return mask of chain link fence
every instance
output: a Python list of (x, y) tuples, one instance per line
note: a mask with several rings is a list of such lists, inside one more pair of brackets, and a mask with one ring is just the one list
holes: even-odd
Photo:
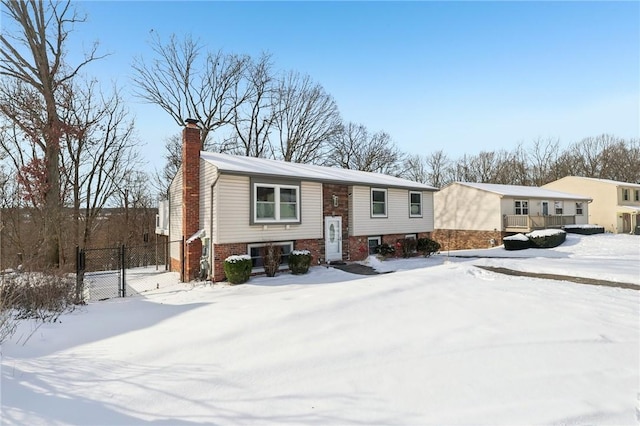
[(142, 293), (159, 287), (159, 283), (155, 282), (152, 277), (170, 270), (169, 255), (169, 245), (182, 242), (163, 242), (156, 244), (148, 244), (137, 246), (125, 246), (105, 248), (99, 248), (77, 249), (76, 258), (76, 270), (78, 285), (82, 287), (85, 301), (103, 300), (118, 297), (125, 297)]

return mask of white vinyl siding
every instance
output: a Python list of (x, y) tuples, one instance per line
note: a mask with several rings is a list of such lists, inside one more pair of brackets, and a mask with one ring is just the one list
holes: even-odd
[(351, 186), (350, 195), (349, 236), (361, 236), (414, 233), (419, 232), (431, 232), (433, 228), (433, 193), (429, 191), (422, 192), (422, 200), (423, 218), (410, 218), (407, 213), (409, 194), (409, 189), (387, 188), (386, 193), (387, 218), (371, 217), (371, 188), (367, 186)]
[(214, 189), (214, 202), (215, 206), (214, 227), (216, 231), (213, 239), (216, 244), (233, 243), (254, 243), (274, 241), (305, 239), (323, 239), (322, 196), (322, 184), (313, 182), (301, 182), (299, 198), (300, 223), (287, 224), (269, 223), (250, 225), (251, 203), (250, 179), (246, 176), (240, 176), (221, 174)]

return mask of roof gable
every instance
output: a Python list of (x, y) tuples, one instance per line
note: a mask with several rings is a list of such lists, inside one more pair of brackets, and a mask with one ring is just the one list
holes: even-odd
[(583, 180), (589, 182), (594, 182), (616, 186), (620, 186), (629, 187), (640, 189), (640, 183), (635, 183), (619, 181), (611, 180), (607, 179), (595, 178), (579, 176), (567, 176), (558, 180), (566, 179), (579, 180)]
[(261, 158), (241, 156), (201, 151), (200, 155), (203, 160), (212, 164), (222, 173), (236, 174), (254, 176), (266, 176), (284, 178), (293, 178), (324, 182), (335, 182), (353, 184), (361, 184), (370, 186), (391, 187), (396, 187), (428, 191), (436, 191), (437, 189), (431, 186), (409, 180), (382, 174), (345, 169), (290, 162)]
[(469, 187), (503, 196), (511, 197), (560, 199), (583, 200), (590, 200), (590, 197), (550, 190), (538, 187), (523, 186), (515, 185), (490, 184), (485, 183), (455, 182), (458, 184)]

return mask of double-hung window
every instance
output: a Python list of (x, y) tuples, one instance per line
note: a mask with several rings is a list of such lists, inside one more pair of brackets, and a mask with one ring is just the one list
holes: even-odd
[(422, 192), (409, 192), (409, 207), (410, 217), (422, 217)]
[(258, 183), (253, 183), (253, 223), (260, 223), (287, 222), (300, 222), (300, 190), (299, 186), (293, 185)]
[(561, 201), (554, 201), (554, 206), (555, 214), (558, 215), (562, 215), (563, 213), (563, 202)]
[(621, 191), (623, 191), (623, 200), (625, 201), (629, 201), (629, 190), (625, 188)]
[(583, 203), (581, 202), (576, 202), (576, 215), (583, 215)]
[(634, 191), (635, 195), (635, 201), (640, 201), (640, 190), (636, 190)]
[(515, 214), (518, 215), (527, 215), (529, 214), (528, 205), (528, 201), (526, 200), (515, 200)]
[(371, 188), (371, 217), (387, 217), (387, 189), (381, 189)]

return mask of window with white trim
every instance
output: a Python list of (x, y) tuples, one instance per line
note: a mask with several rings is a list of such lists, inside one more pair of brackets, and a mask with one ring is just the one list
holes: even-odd
[(581, 202), (576, 202), (576, 215), (583, 215), (583, 203)]
[(640, 201), (640, 190), (636, 190), (634, 191), (635, 195), (635, 201)]
[(381, 189), (371, 188), (371, 217), (387, 217), (387, 189)]
[(381, 243), (381, 238), (380, 236), (376, 236), (374, 237), (368, 237), (368, 251), (369, 255), (373, 255), (376, 254), (376, 247), (378, 247)]
[(410, 217), (422, 217), (422, 192), (417, 192), (409, 191), (409, 207)]
[(629, 190), (625, 188), (621, 191), (623, 191), (623, 200), (625, 201), (629, 201)]
[(561, 201), (554, 201), (554, 210), (556, 215), (562, 215), (563, 213), (563, 202)]
[[(263, 255), (263, 248), (268, 244), (264, 243), (259, 243), (257, 244), (249, 244), (247, 247), (248, 254), (251, 258), (252, 264), (252, 268), (255, 269), (264, 268)], [(280, 268), (285, 268), (288, 264), (288, 255), (292, 252), (293, 248), (293, 242), (289, 241), (290, 242), (276, 242), (270, 243), (275, 246), (279, 246), (281, 250), (281, 257)]]
[(255, 223), (294, 222), (300, 222), (300, 193), (299, 186), (278, 184), (255, 183), (253, 194), (253, 207), (254, 215), (253, 219)]
[(515, 200), (515, 206), (514, 204), (515, 210), (515, 214), (518, 215), (527, 215), (529, 214), (528, 205), (528, 200)]

